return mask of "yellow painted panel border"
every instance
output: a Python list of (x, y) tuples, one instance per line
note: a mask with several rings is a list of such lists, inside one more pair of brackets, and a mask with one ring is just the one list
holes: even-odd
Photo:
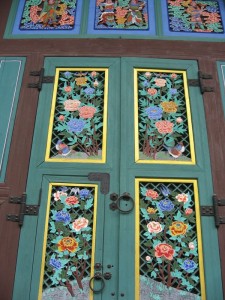
[[(109, 73), (108, 68), (74, 68), (70, 67), (72, 68), (56, 68), (54, 85), (53, 92), (52, 101), (52, 105), (50, 115), (48, 132), (46, 152), (45, 157), (45, 161), (48, 162), (58, 162), (69, 163), (73, 162), (80, 163), (105, 163), (106, 161), (106, 156), (107, 134), (107, 125), (108, 103), (108, 93)], [(104, 106), (103, 119), (103, 128), (102, 151), (102, 158), (100, 159), (77, 159), (55, 158), (50, 158), (50, 154), (51, 142), (53, 128), (55, 108), (56, 104), (57, 96), (57, 90), (58, 86), (59, 74), (60, 71), (104, 71), (105, 73), (104, 97), (103, 103), (104, 102), (103, 108)]]
[(200, 207), (199, 197), (198, 184), (197, 180), (193, 179), (183, 179), (153, 178), (135, 178), (135, 197), (136, 201), (135, 208), (135, 300), (140, 300), (140, 273), (139, 275), (140, 265), (139, 261), (140, 255), (140, 248), (139, 250), (140, 242), (140, 211), (139, 207), (140, 199), (140, 194), (139, 185), (141, 182), (172, 183), (192, 183), (194, 192), (195, 204), (196, 222), (197, 236), (199, 267), (200, 278), (201, 294), (201, 300), (206, 300), (205, 276), (204, 275), (203, 253), (202, 238), (201, 230)]
[[(186, 71), (175, 70), (153, 69), (146, 69), (134, 68), (134, 121), (135, 143), (135, 163), (150, 164), (164, 164), (191, 165), (195, 165), (196, 163), (193, 132), (192, 121), (190, 103), (189, 93), (188, 91), (187, 76)], [(173, 161), (165, 160), (146, 160), (140, 159), (139, 154), (139, 142), (138, 119), (138, 72), (145, 72), (174, 73), (181, 74), (183, 75), (184, 87), (184, 92), (186, 105), (186, 109), (188, 126), (188, 133), (190, 142), (190, 146), (191, 160), (189, 161), (177, 161), (171, 160)]]
[[(51, 200), (51, 196), (53, 185), (54, 187), (61, 186), (68, 186), (73, 187), (71, 186), (82, 187), (90, 187), (95, 189), (94, 200), (94, 204), (93, 202), (94, 207), (93, 222), (93, 228), (92, 243), (91, 264), (91, 270), (90, 277), (94, 277), (94, 265), (96, 241), (96, 229), (97, 213), (98, 191), (98, 185), (93, 184), (69, 183), (62, 182), (60, 183), (49, 183), (48, 198), (46, 212), (44, 236), (43, 244), (42, 257), (41, 265), (40, 282), (39, 287), (38, 300), (42, 300), (42, 290), (44, 274), (45, 261), (47, 242), (48, 229), (49, 217)], [(89, 300), (93, 300), (93, 293), (90, 289), (90, 293)]]

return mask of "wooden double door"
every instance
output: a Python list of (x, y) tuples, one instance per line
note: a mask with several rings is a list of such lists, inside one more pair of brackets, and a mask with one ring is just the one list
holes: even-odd
[(39, 299), (125, 299), (129, 300), (166, 299), (222, 299), (222, 291), (217, 233), (213, 217), (201, 217), (200, 206), (212, 204), (213, 191), (203, 104), (199, 87), (191, 87), (189, 79), (197, 79), (198, 69), (196, 61), (132, 58), (54, 58), (45, 58), (44, 69), (45, 76), (54, 76), (53, 83), (43, 83), (40, 93), (26, 192), (27, 205), (39, 205), (38, 216), (25, 216), (21, 232), (13, 297), (14, 300)]

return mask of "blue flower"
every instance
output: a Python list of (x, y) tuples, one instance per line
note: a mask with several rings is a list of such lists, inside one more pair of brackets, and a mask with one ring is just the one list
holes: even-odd
[(171, 94), (174, 95), (177, 93), (177, 89), (173, 88), (171, 88), (170, 91)]
[(63, 211), (60, 211), (56, 213), (55, 218), (56, 221), (65, 223), (69, 223), (71, 220), (70, 214)]
[(96, 90), (90, 87), (88, 87), (83, 91), (88, 95), (92, 95), (95, 91)]
[(75, 119), (71, 119), (67, 124), (68, 128), (69, 131), (77, 133), (81, 132), (84, 128), (85, 124), (85, 121), (84, 120), (73, 118)]
[(174, 204), (170, 201), (172, 200), (166, 199), (162, 200), (158, 203), (158, 208), (159, 208), (163, 211), (170, 211), (174, 209)]
[(68, 78), (70, 77), (72, 73), (68, 71), (66, 72), (64, 72), (64, 76)]
[(196, 270), (197, 264), (192, 260), (186, 259), (183, 263), (181, 267), (186, 271), (188, 272), (192, 272), (195, 268)]
[(147, 107), (149, 108), (145, 109), (146, 114), (147, 114), (149, 119), (160, 119), (162, 116), (163, 111), (162, 108), (155, 106), (150, 106), (152, 107)]
[(84, 198), (89, 196), (90, 191), (87, 189), (84, 189), (80, 190), (79, 194), (81, 198)]
[(50, 265), (54, 268), (58, 270), (61, 269), (62, 265), (60, 261), (56, 259), (52, 258), (51, 258), (49, 262), (49, 266)]
[(143, 86), (146, 87), (148, 86), (148, 81), (146, 79), (143, 83)]

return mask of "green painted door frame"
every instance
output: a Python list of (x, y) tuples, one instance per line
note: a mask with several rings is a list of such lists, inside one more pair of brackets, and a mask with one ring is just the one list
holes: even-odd
[[(197, 61), (133, 58), (71, 58), (56, 57), (45, 59), (45, 76), (54, 76), (56, 67), (97, 68), (107, 68), (109, 72), (108, 103), (106, 163), (75, 163), (45, 162), (45, 154), (53, 86), (52, 84), (44, 84), (40, 94), (27, 185), (27, 204), (38, 204), (40, 187), (42, 190), (39, 216), (26, 217), (21, 232), (13, 300), (33, 300), (38, 298), (47, 203), (49, 183), (60, 182), (82, 184), (96, 184), (101, 190), (101, 181), (89, 182), (88, 173), (110, 173), (110, 190), (106, 196), (99, 191), (97, 217), (96, 246), (94, 262), (102, 264), (102, 273), (110, 272), (112, 276), (110, 280), (105, 280), (105, 286), (102, 292), (94, 295), (94, 300), (118, 299), (139, 300), (135, 286), (139, 276), (135, 278), (135, 230), (135, 210), (128, 214), (123, 214), (110, 209), (110, 193), (121, 195), (126, 192), (136, 201), (135, 178), (149, 178), (194, 179), (198, 180), (200, 205), (211, 205), (211, 197), (213, 192), (204, 113), (203, 100), (198, 87), (189, 87), (190, 101), (192, 117), (195, 149), (197, 163), (193, 165), (139, 164), (135, 163), (134, 116), (134, 68), (140, 68), (178, 70), (186, 71), (188, 79), (197, 79), (198, 70)], [(221, 300), (222, 294), (221, 277), (217, 233), (212, 217), (201, 217), (206, 291), (207, 299)], [(147, 299), (162, 299), (151, 297)]]

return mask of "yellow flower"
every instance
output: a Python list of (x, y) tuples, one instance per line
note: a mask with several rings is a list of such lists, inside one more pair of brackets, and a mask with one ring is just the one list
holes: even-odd
[(87, 81), (87, 78), (85, 77), (79, 77), (75, 79), (76, 83), (78, 86), (81, 85), (85, 85)]
[(180, 221), (175, 221), (177, 222), (173, 222), (171, 227), (170, 225), (169, 228), (172, 236), (184, 235), (186, 233), (188, 226), (188, 225)]
[(161, 105), (163, 109), (164, 112), (169, 113), (175, 113), (177, 110), (177, 104), (175, 102), (171, 101), (167, 102), (165, 102), (161, 103)]
[(148, 207), (147, 210), (148, 213), (151, 214), (155, 214), (156, 212), (158, 210), (151, 207)]

